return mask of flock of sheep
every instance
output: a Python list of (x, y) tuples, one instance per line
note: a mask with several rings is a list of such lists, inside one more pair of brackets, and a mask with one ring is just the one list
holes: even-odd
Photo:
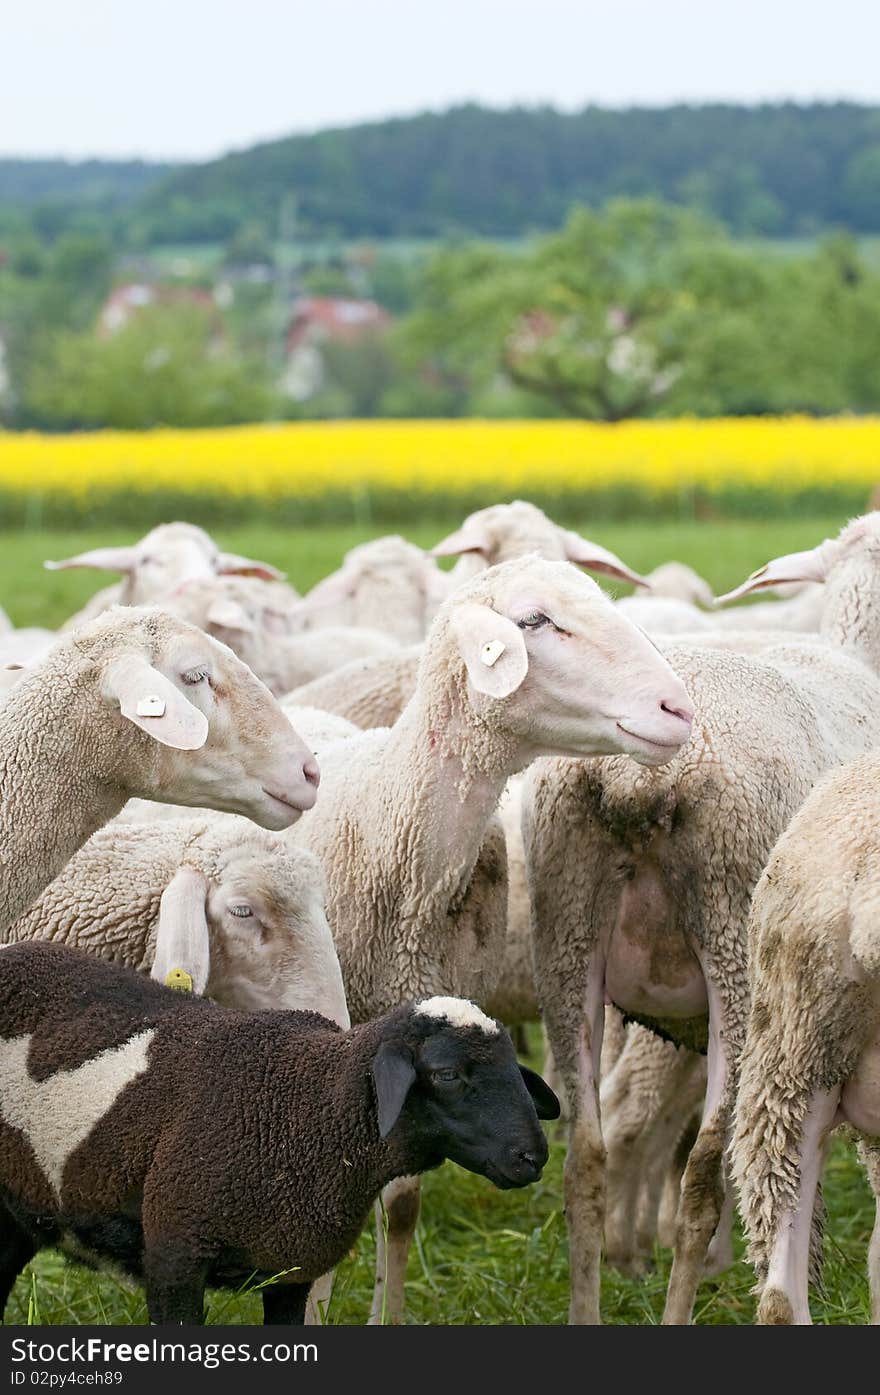
[[(718, 611), (703, 579), (673, 561), (642, 578), (612, 553), (518, 501), (477, 512), (428, 554), (395, 536), (354, 548), (337, 571), (301, 598), (267, 565), (221, 552), (200, 528), (169, 523), (130, 547), (99, 549), (51, 566), (96, 567), (123, 575), (59, 631), (0, 633), (0, 943), (0, 1314), (19, 1271), (47, 1243), (91, 1261), (112, 1260), (145, 1282), (153, 1322), (201, 1322), (204, 1287), (262, 1274), (265, 1322), (320, 1320), (340, 1261), (380, 1195), (373, 1322), (404, 1321), (406, 1263), (419, 1212), (419, 1174), (449, 1157), (503, 1187), (537, 1179), (548, 1153), (539, 1121), (568, 1113), (565, 1204), (570, 1246), (572, 1322), (599, 1322), (600, 1260), (639, 1273), (659, 1239), (675, 1250), (663, 1320), (688, 1323), (701, 1277), (729, 1265), (732, 1210), (738, 1199), (757, 1275), (761, 1323), (809, 1323), (808, 1286), (821, 1257), (821, 1174), (828, 1137), (839, 1124), (856, 1131), (872, 1188), (880, 1201), (880, 516), (867, 514), (811, 551), (775, 559), (724, 600), (778, 588), (783, 598)], [(543, 1021), (550, 1085), (517, 1063), (507, 1028)], [(868, 1252), (873, 1320), (880, 1323), (880, 1221)], [(638, 585), (640, 594), (614, 603), (584, 570)]]

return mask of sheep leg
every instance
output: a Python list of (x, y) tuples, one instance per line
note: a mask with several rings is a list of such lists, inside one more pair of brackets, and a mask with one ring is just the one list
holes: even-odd
[(732, 1063), (730, 1059), (732, 1031), (719, 989), (711, 974), (706, 973), (706, 982), (709, 1006), (709, 1040), (707, 1058), (707, 1089), (700, 1127), (683, 1176), (676, 1231), (674, 1254), (663, 1318), (665, 1325), (686, 1325), (690, 1322), (697, 1289), (704, 1272), (708, 1247), (719, 1223), (724, 1199), (724, 1160), (731, 1106)]
[(687, 1161), (696, 1139), (699, 1128), (699, 1117), (696, 1116), (689, 1120), (676, 1144), (665, 1179), (657, 1219), (657, 1237), (661, 1247), (674, 1248), (678, 1209), (680, 1201), (682, 1180)]
[(37, 1248), (30, 1236), (21, 1228), (7, 1209), (0, 1202), (0, 1322), (2, 1322), (7, 1302), (13, 1286), (22, 1270), (33, 1257)]
[(808, 1294), (813, 1217), (828, 1139), (837, 1113), (840, 1091), (839, 1087), (830, 1090), (817, 1089), (813, 1092), (805, 1115), (794, 1162), (796, 1193), (796, 1201), (777, 1212), (769, 1248), (768, 1268), (757, 1311), (757, 1323), (767, 1325), (809, 1325), (811, 1321)]
[(605, 1214), (605, 1151), (602, 1133), (598, 1086), (604, 1023), (604, 961), (591, 964), (588, 972), (584, 1015), (580, 1027), (574, 1060), (568, 1043), (558, 1043), (551, 1033), (551, 1044), (558, 1062), (566, 1062), (561, 1072), (570, 1109), (569, 1146), (564, 1169), (565, 1209), (569, 1235), (571, 1286), (569, 1322), (575, 1324), (598, 1324), (600, 1320), (600, 1263)]
[[(673, 1248), (681, 1182), (686, 1161), (696, 1137), (697, 1123), (677, 1168), (678, 1144), (686, 1132), (689, 1118), (701, 1109), (705, 1092), (705, 1071), (703, 1058), (681, 1049), (677, 1054), (676, 1064), (668, 1079), (669, 1091), (650, 1132), (649, 1149), (649, 1163), (644, 1174), (637, 1205), (636, 1253), (652, 1256), (655, 1239)], [(665, 1201), (667, 1209), (665, 1242), (661, 1237), (661, 1209)], [(673, 1177), (671, 1195), (666, 1192), (671, 1173)]]
[(335, 1277), (335, 1270), (331, 1270), (314, 1281), (311, 1288), (306, 1309), (306, 1325), (312, 1326), (325, 1325), (327, 1313), (332, 1295)]
[(734, 1261), (732, 1237), (732, 1230), (735, 1208), (735, 1193), (729, 1169), (725, 1166), (724, 1177), (725, 1194), (720, 1218), (714, 1235), (708, 1247), (703, 1277), (714, 1277), (719, 1275), (732, 1265)]
[(868, 1177), (875, 1199), (875, 1219), (868, 1254), (868, 1264), (871, 1307), (871, 1325), (880, 1325), (880, 1145), (862, 1140), (860, 1147), (860, 1152), (867, 1171)]
[(307, 1301), (310, 1288), (309, 1283), (274, 1283), (264, 1288), (262, 1292), (264, 1325), (304, 1325)]
[(404, 1290), (407, 1261), (418, 1218), (420, 1206), (420, 1182), (418, 1177), (401, 1177), (392, 1182), (383, 1190), (381, 1206), (377, 1204), (376, 1214), (377, 1228), (377, 1252), (374, 1294), (369, 1325), (400, 1324), (404, 1321), (405, 1297)]
[(145, 1249), (143, 1266), (149, 1319), (153, 1325), (202, 1325), (204, 1321), (204, 1293), (209, 1264), (203, 1255), (195, 1256), (182, 1252), (179, 1243), (157, 1240), (148, 1244)]

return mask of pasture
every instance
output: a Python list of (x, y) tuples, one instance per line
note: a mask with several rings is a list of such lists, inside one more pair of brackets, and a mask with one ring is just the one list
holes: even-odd
[[(567, 1255), (562, 1200), (563, 1135), (559, 1126), (550, 1126), (553, 1156), (540, 1183), (522, 1192), (504, 1192), (450, 1164), (425, 1178), (423, 1214), (410, 1264), (409, 1321), (421, 1324), (555, 1324), (565, 1322), (567, 1302)], [(612, 548), (632, 566), (644, 570), (675, 556), (704, 574), (717, 592), (733, 586), (771, 555), (807, 548), (839, 529), (844, 518), (827, 514), (821, 517), (698, 523), (648, 522), (592, 526), (587, 517), (572, 515), (557, 520)], [(18, 625), (57, 625), (109, 578), (87, 572), (45, 573), (42, 561), (126, 538), (126, 529), (86, 532), (6, 533), (0, 548), (0, 600)], [(850, 1144), (840, 1139), (835, 1145), (827, 1173), (825, 1195), (829, 1213), (824, 1295), (814, 1302), (814, 1317), (821, 1323), (865, 1323), (868, 1319), (865, 1253), (873, 1221), (869, 1192)], [(10, 1322), (71, 1323), (144, 1323), (147, 1319), (142, 1292), (114, 1279), (70, 1264), (55, 1254), (44, 1254), (18, 1281), (7, 1315)], [(344, 550), (383, 530), (321, 527), (297, 530), (252, 526), (214, 530), (222, 546), (276, 563), (301, 590), (337, 565)], [(654, 1270), (642, 1280), (625, 1279), (606, 1268), (603, 1283), (603, 1318), (611, 1324), (659, 1323), (670, 1262), (669, 1251), (656, 1250)], [(701, 1285), (695, 1321), (705, 1324), (739, 1324), (753, 1321), (752, 1272), (741, 1260), (724, 1275)], [(339, 1272), (329, 1314), (330, 1323), (363, 1323), (369, 1308), (375, 1245), (369, 1228)], [(208, 1308), (208, 1322), (241, 1323), (260, 1321), (256, 1296), (214, 1293)], [(446, 520), (437, 525), (421, 522), (406, 530), (411, 540), (428, 547), (444, 533)], [(537, 1057), (540, 1036), (533, 1030), (530, 1043)]]

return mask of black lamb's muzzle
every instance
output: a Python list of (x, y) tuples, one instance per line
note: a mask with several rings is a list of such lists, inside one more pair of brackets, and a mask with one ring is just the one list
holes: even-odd
[(484, 1173), (500, 1190), (527, 1186), (539, 1180), (549, 1155), (549, 1149), (542, 1130), (538, 1128), (534, 1133), (530, 1131), (515, 1141), (508, 1140), (504, 1147), (497, 1149), (487, 1158), (483, 1168)]

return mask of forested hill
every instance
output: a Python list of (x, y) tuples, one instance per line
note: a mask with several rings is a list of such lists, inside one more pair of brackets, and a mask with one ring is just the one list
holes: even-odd
[(277, 231), (280, 201), (286, 193), (295, 194), (299, 231), (308, 234), (415, 237), (459, 232), (507, 236), (559, 225), (574, 201), (597, 206), (617, 195), (656, 196), (702, 207), (742, 234), (803, 235), (843, 224), (858, 232), (880, 232), (880, 108), (841, 103), (832, 105), (714, 106), (612, 111), (594, 108), (567, 114), (548, 108), (498, 111), (473, 106), (278, 140), (201, 165), (172, 172), (145, 196), (138, 213), (153, 240), (213, 240), (227, 237), (246, 220), (262, 220), (269, 232)]
[(115, 226), (124, 225), (126, 209), (138, 202), (145, 192), (171, 170), (171, 165), (135, 160), (131, 161), (0, 158), (0, 232), (27, 224), (50, 236), (83, 221), (107, 225), (110, 218)]

